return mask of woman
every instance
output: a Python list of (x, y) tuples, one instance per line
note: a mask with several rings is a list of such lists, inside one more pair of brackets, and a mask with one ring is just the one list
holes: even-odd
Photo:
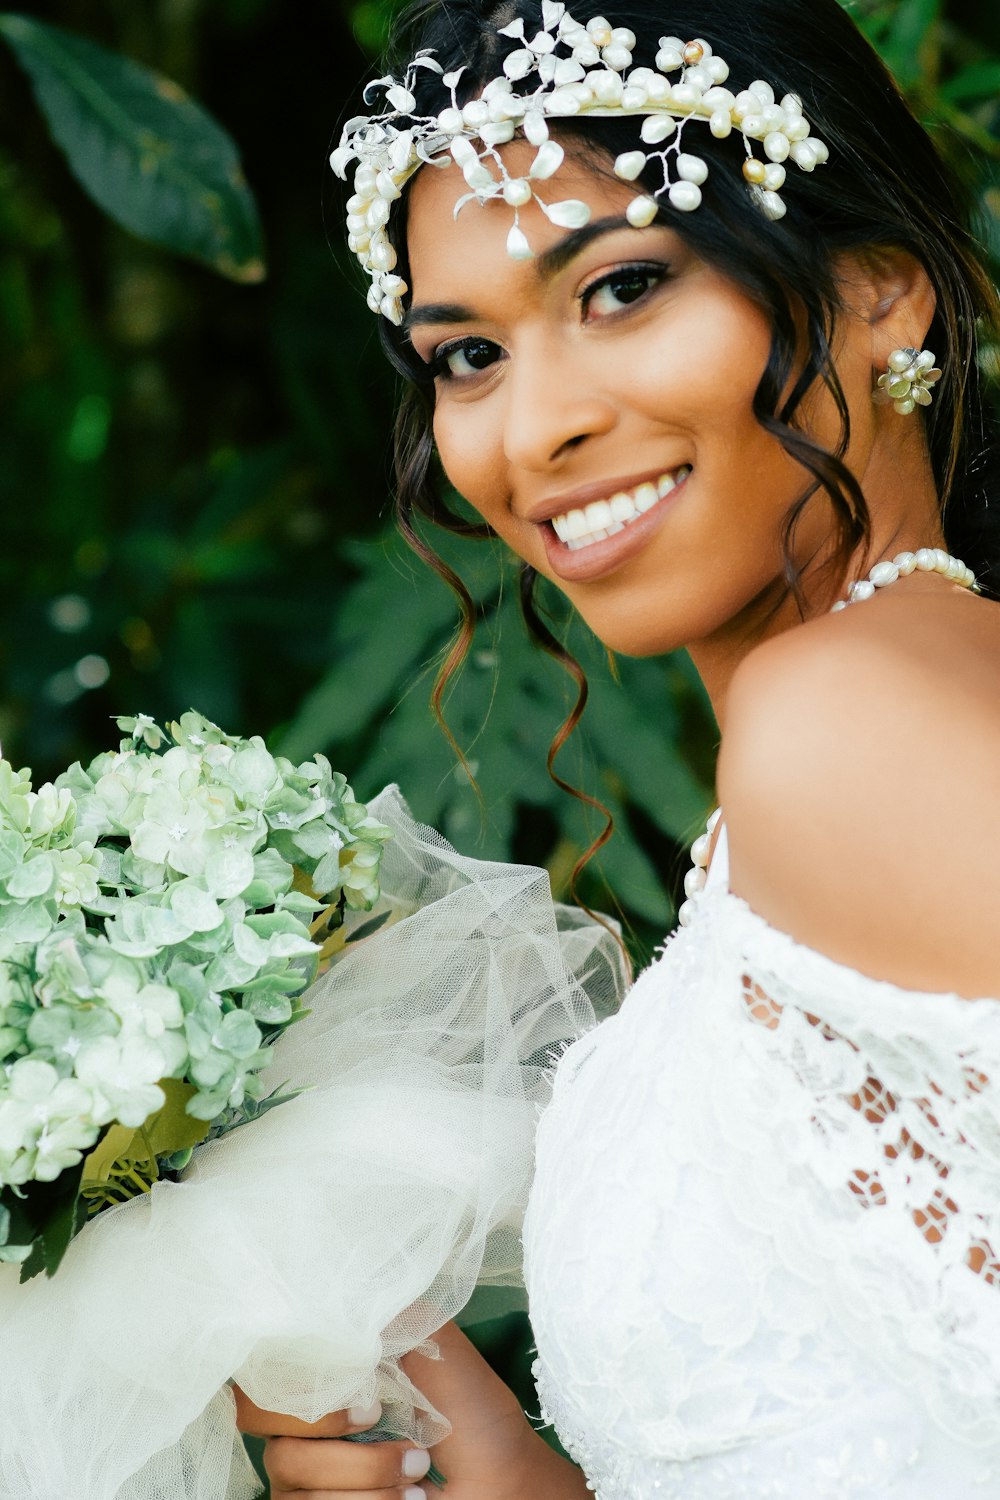
[[(984, 1495), (1000, 1486), (1000, 1001), (995, 850), (1000, 839), (1000, 547), (977, 367), (977, 336), (996, 332), (996, 300), (967, 233), (959, 186), (836, 0), (686, 0), (593, 18), (519, 0), (489, 9), (447, 0), (404, 33), (416, 63), (346, 135), (334, 166), (356, 166), (348, 226), (391, 357), (413, 382), (398, 439), (400, 510), (461, 527), (437, 496), (431, 448), (457, 491), (523, 561), (528, 622), (534, 575), (551, 578), (610, 649), (642, 656), (687, 647), (705, 681), (722, 731), (717, 784), (724, 813), (697, 844), (683, 925), (613, 1018), (565, 1054), (541, 1128), (524, 1248), (541, 1400), (577, 1464), (552, 1455), (459, 1332), (443, 1330), (439, 1364), (412, 1355), (410, 1372), (455, 1426), (435, 1454), (453, 1499), (699, 1497)], [(308, 1431), (242, 1405), (244, 1427), (266, 1434), (275, 1494), (418, 1495), (429, 1457), (408, 1445), (341, 1442), (373, 1414), (338, 1414)]]

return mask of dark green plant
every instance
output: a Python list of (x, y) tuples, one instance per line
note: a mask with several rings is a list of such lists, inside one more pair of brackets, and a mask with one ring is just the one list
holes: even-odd
[(161, 247), (201, 260), (222, 274), (239, 282), (258, 282), (265, 274), (261, 229), (255, 201), (243, 175), (236, 145), (218, 123), (168, 78), (59, 27), (13, 13), (0, 13), (0, 32), (31, 79), (38, 105), (77, 179), (98, 205), (124, 228)]

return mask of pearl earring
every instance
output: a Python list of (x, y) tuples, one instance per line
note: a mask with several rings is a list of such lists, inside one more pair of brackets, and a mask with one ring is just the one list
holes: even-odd
[(912, 347), (893, 351), (888, 360), (888, 372), (879, 378), (875, 393), (875, 399), (883, 401), (891, 400), (900, 414), (905, 415), (912, 413), (917, 405), (930, 406), (933, 398), (931, 387), (941, 378), (942, 370), (935, 367), (935, 356), (928, 349), (920, 352)]

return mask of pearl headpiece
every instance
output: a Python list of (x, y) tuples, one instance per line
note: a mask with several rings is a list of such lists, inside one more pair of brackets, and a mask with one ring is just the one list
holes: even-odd
[[(533, 255), (519, 222), (519, 209), (534, 199), (552, 222), (567, 229), (584, 226), (591, 209), (580, 200), (542, 201), (537, 190), (562, 164), (564, 149), (549, 136), (548, 120), (574, 116), (644, 116), (639, 135), (645, 147), (619, 154), (613, 168), (622, 181), (635, 181), (653, 159), (661, 162), (663, 185), (633, 197), (626, 211), (629, 222), (639, 228), (652, 223), (664, 193), (674, 208), (687, 213), (699, 207), (708, 170), (705, 160), (681, 148), (687, 123), (699, 119), (720, 140), (738, 131), (746, 147), (743, 175), (754, 203), (768, 218), (779, 219), (787, 211), (780, 194), (789, 160), (806, 172), (829, 159), (827, 145), (812, 135), (798, 95), (788, 94), (777, 104), (771, 85), (758, 80), (738, 94), (724, 87), (730, 68), (705, 40), (661, 36), (654, 67), (632, 67), (635, 35), (597, 15), (584, 24), (574, 19), (559, 0), (542, 0), (542, 29), (529, 38), (520, 18), (497, 32), (520, 44), (504, 57), (502, 73), (488, 82), (477, 97), (460, 107), (456, 93), (464, 68), (446, 73), (429, 48), (415, 55), (401, 82), (390, 76), (369, 83), (364, 96), (383, 90), (387, 109), (349, 120), (330, 159), (335, 173), (345, 179), (350, 162), (357, 162), (347, 221), (349, 245), (371, 278), (368, 305), (395, 323), (401, 322), (406, 283), (394, 272), (397, 257), (385, 231), (392, 205), (407, 180), (425, 163), (443, 165), (454, 159), (470, 189), (455, 205), (455, 214), (467, 203), (502, 198), (514, 209), (514, 224), (507, 238), (507, 252), (517, 260)], [(417, 116), (414, 89), (421, 68), (437, 73), (452, 102), (436, 115)], [(497, 150), (520, 130), (537, 152), (526, 177), (511, 177)], [(760, 142), (765, 160), (754, 156), (753, 142)]]

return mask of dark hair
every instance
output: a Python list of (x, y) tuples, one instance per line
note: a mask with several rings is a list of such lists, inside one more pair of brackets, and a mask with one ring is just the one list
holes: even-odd
[[(628, 0), (605, 11), (612, 24), (636, 33), (635, 62), (651, 66), (661, 34), (705, 38), (730, 64), (728, 86), (737, 91), (764, 77), (776, 94), (797, 93), (813, 130), (829, 147), (829, 162), (811, 173), (793, 170), (784, 195), (788, 215), (775, 223), (751, 206), (740, 169), (744, 154), (740, 135), (717, 141), (706, 128), (697, 146), (711, 166), (702, 204), (694, 214), (677, 213), (664, 198), (659, 214), (708, 262), (736, 283), (766, 313), (773, 331), (769, 359), (753, 400), (754, 416), (804, 469), (804, 489), (782, 523), (786, 583), (803, 612), (804, 601), (791, 551), (796, 525), (813, 494), (825, 492), (834, 509), (838, 562), (870, 538), (870, 517), (862, 489), (844, 462), (850, 431), (846, 400), (830, 355), (839, 304), (835, 263), (846, 252), (874, 255), (889, 249), (909, 252), (925, 267), (937, 294), (937, 310), (926, 340), (946, 372), (924, 417), (948, 548), (971, 565), (984, 592), (1000, 599), (1000, 516), (994, 506), (994, 449), (977, 356), (980, 331), (995, 335), (1000, 321), (997, 297), (971, 231), (971, 207), (956, 163), (949, 162), (913, 114), (877, 54), (836, 0)], [(521, 15), (529, 36), (542, 24), (537, 0), (420, 0), (401, 18), (390, 64), (398, 70), (419, 47), (432, 48), (447, 71), (462, 66), (460, 103), (477, 94), (519, 42), (497, 35), (497, 29)], [(395, 444), (398, 515), (405, 536), (464, 595), (460, 582), (439, 563), (414, 530), (418, 515), (466, 535), (486, 532), (450, 511), (442, 494), (431, 438), (433, 388), (418, 380), (403, 334), (382, 318), (382, 339), (395, 366), (414, 381), (399, 412)], [(639, 120), (583, 117), (559, 120), (559, 133), (612, 156), (636, 146)], [(802, 398), (818, 379), (826, 385), (840, 412), (843, 432), (834, 452), (824, 450), (795, 425)], [(436, 113), (450, 101), (436, 75), (420, 69), (416, 114)], [(528, 568), (522, 592), (529, 627), (550, 652), (561, 649), (536, 613)], [(405, 196), (389, 225), (406, 278)], [(803, 325), (808, 353), (789, 394), (785, 394), (801, 356)], [(466, 632), (472, 627), (471, 601), (464, 594)], [(461, 657), (455, 652), (445, 666), (444, 682)]]

